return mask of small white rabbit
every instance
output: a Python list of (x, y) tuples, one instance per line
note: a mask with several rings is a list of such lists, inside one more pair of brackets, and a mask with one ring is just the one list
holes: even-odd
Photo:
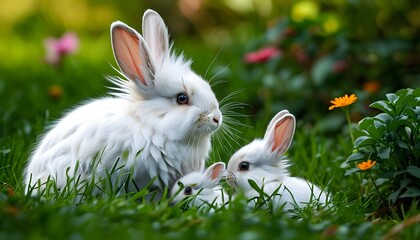
[[(288, 170), (289, 163), (287, 158), (283, 155), (289, 147), (293, 138), (295, 129), (295, 117), (286, 110), (282, 110), (271, 121), (267, 128), (263, 139), (256, 139), (236, 152), (231, 158), (228, 163), (227, 169), (228, 173), (226, 178), (229, 185), (244, 192), (245, 196), (250, 199), (255, 199), (261, 195), (249, 184), (248, 180), (253, 180), (258, 186), (262, 190), (269, 196), (273, 196), (272, 201), (274, 208), (277, 209), (284, 204), (283, 210), (288, 210), (303, 206), (313, 200), (317, 200), (320, 203), (325, 203), (327, 195), (316, 186), (301, 178), (293, 177), (290, 176)], [(278, 190), (277, 194), (273, 195), (273, 193)]]
[(201, 205), (219, 207), (227, 204), (229, 197), (223, 189), (219, 184), (220, 179), (225, 176), (225, 163), (221, 162), (217, 162), (210, 166), (204, 171), (195, 171), (188, 174), (179, 179), (173, 187), (171, 191), (171, 196), (174, 197), (171, 204), (175, 204), (186, 198), (190, 198), (188, 205), (189, 207), (196, 206), (203, 206)]
[(59, 188), (65, 187), (68, 177), (83, 180), (104, 178), (114, 169), (112, 179), (115, 185), (121, 176), (131, 172), (134, 184), (126, 191), (132, 191), (145, 186), (157, 176), (151, 187), (161, 191), (165, 187), (171, 187), (178, 178), (193, 171), (203, 169), (211, 147), (211, 135), (222, 125), (222, 116), (218, 102), (209, 84), (191, 70), (191, 61), (184, 60), (183, 56), (176, 56), (172, 53), (167, 29), (161, 17), (155, 11), (147, 10), (143, 17), (143, 36), (122, 22), (114, 22), (111, 26), (112, 49), (121, 74), (124, 78), (109, 78), (116, 86), (111, 96), (89, 101), (69, 112), (48, 131), (39, 142), (32, 154), (26, 169), (25, 178), (26, 191), (40, 186), (36, 182), (45, 183), (49, 177), (54, 180)]

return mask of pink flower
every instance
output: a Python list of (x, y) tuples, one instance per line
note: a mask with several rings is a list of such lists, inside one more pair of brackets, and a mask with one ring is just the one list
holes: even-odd
[(277, 56), (281, 53), (280, 49), (273, 47), (266, 47), (262, 49), (255, 52), (251, 52), (246, 54), (244, 58), (244, 61), (247, 63), (258, 63), (265, 62)]
[(47, 63), (55, 65), (61, 62), (61, 58), (66, 55), (75, 53), (77, 51), (78, 47), (78, 43), (79, 43), (77, 35), (74, 33), (70, 32), (65, 34), (60, 38), (58, 39), (49, 37), (44, 40), (44, 45), (46, 49), (46, 54), (45, 59)]

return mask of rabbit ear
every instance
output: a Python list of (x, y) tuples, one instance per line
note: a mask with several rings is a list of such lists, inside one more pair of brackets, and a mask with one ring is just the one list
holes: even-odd
[(267, 134), (272, 132), (271, 131), (271, 130), (278, 121), (287, 114), (289, 114), (288, 110), (283, 110), (281, 111), (274, 116), (268, 125), (266, 129), (266, 133), (265, 134), (264, 139), (268, 137)]
[(168, 31), (166, 27), (164, 22), (158, 13), (154, 11), (149, 9), (144, 13), (143, 18), (142, 25), (143, 35), (152, 55), (154, 59), (157, 64), (162, 64), (163, 60), (169, 57), (169, 40)]
[(152, 87), (155, 70), (153, 61), (150, 57), (148, 49), (143, 38), (133, 29), (121, 22), (117, 21), (111, 25), (111, 40), (115, 59), (122, 73), (129, 79), (135, 82), (139, 87)]
[(271, 129), (267, 129), (264, 140), (266, 144), (268, 149), (277, 156), (281, 155), (286, 152), (290, 145), (294, 135), (295, 127), (295, 117), (291, 114), (287, 113), (280, 118), (275, 121)]
[(221, 178), (225, 175), (225, 163), (223, 162), (217, 162), (207, 168), (204, 174), (206, 178), (207, 179), (213, 182), (219, 182)]

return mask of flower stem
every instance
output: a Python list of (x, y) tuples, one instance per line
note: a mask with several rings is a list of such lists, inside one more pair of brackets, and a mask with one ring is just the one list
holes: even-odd
[(372, 175), (371, 174), (369, 170), (368, 173), (372, 181), (375, 188), (379, 195), (381, 200), (385, 203), (385, 201), (380, 192), (374, 180)]
[(349, 131), (350, 136), (353, 143), (354, 143), (355, 140), (353, 134), (351, 124), (350, 116), (348, 107), (344, 107), (346, 108), (342, 108), (345, 113), (348, 125)]

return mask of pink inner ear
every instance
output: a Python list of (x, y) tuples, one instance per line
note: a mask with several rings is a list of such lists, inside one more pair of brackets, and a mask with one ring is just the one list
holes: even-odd
[(290, 125), (294, 122), (287, 118), (285, 118), (275, 124), (274, 132), (272, 152), (276, 151), (276, 150), (280, 153), (282, 153), (287, 150), (287, 148), (289, 145), (291, 140), (291, 136), (293, 128), (294, 127)]
[(114, 52), (119, 66), (123, 73), (129, 78), (134, 81), (138, 79), (144, 84), (146, 84), (142, 71), (140, 66), (142, 62), (139, 49), (141, 44), (140, 40), (137, 35), (130, 30), (120, 27), (118, 27), (113, 30), (113, 36)]
[(222, 169), (223, 169), (223, 167), (220, 163), (219, 165), (216, 165), (213, 169), (211, 173), (211, 180), (214, 180), (218, 178)]

